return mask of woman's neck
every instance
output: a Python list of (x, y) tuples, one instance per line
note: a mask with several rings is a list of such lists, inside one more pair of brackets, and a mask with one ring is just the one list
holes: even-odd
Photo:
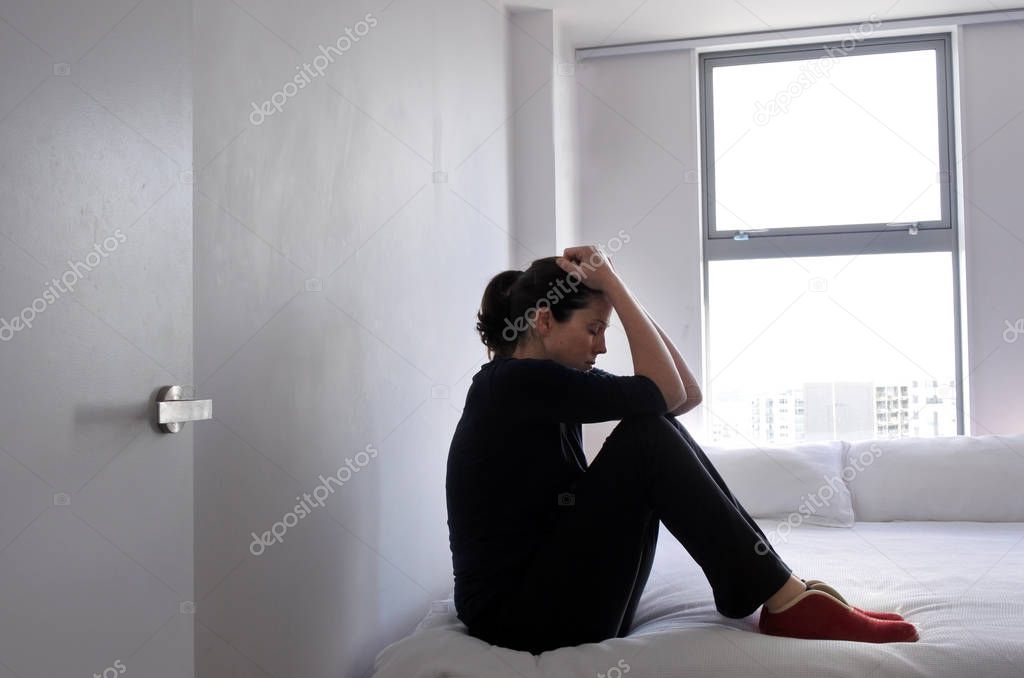
[(510, 357), (519, 359), (526, 358), (543, 359), (547, 357), (543, 345), (534, 344), (523, 346), (518, 346)]

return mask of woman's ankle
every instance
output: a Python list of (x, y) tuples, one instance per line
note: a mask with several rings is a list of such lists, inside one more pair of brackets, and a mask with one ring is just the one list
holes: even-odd
[(769, 599), (765, 601), (764, 606), (769, 612), (776, 612), (805, 591), (807, 590), (805, 582), (795, 575), (791, 575), (788, 581), (774, 594)]

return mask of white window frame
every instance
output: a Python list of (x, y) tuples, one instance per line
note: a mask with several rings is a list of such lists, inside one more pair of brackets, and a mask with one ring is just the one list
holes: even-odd
[[(890, 36), (864, 40), (852, 48), (837, 41), (720, 51), (705, 51), (698, 54), (700, 140), (702, 200), (704, 305), (704, 344), (710, 353), (710, 314), (715, 311), (709, 307), (709, 262), (714, 261), (788, 257), (792, 258), (841, 255), (936, 252), (951, 253), (953, 288), (957, 433), (963, 436), (965, 429), (960, 290), (959, 231), (957, 198), (953, 37), (947, 32), (920, 35)], [(720, 66), (811, 59), (829, 55), (840, 49), (847, 55), (934, 49), (936, 54), (939, 172), (935, 180), (940, 184), (941, 219), (934, 221), (892, 224), (852, 224), (768, 229), (755, 231), (729, 230), (715, 231), (714, 137), (713, 118), (713, 68)], [(708, 383), (705, 390), (710, 398), (713, 385)]]

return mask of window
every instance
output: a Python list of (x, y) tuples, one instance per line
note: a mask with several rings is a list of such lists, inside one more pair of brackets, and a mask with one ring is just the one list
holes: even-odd
[(779, 443), (812, 440), (951, 435), (963, 432), (956, 235), (950, 37), (944, 34), (880, 39), (852, 38), (832, 43), (701, 54), (701, 105), (707, 368), (705, 411), (710, 439), (717, 444)]
[(949, 228), (951, 223), (950, 158), (947, 79), (948, 36), (928, 36), (912, 39), (871, 41), (703, 55), (702, 64), (705, 146), (714, 161), (704, 174), (708, 191), (707, 220), (713, 238), (769, 230), (779, 235), (801, 229), (854, 232), (914, 224), (921, 228)]

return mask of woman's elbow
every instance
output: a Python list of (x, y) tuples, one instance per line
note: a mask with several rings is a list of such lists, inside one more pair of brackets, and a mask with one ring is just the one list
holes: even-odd
[(702, 397), (698, 396), (696, 397), (689, 397), (684, 399), (682, 403), (671, 411), (674, 416), (678, 416), (686, 413), (700, 405), (702, 401)]
[(687, 401), (686, 394), (684, 390), (670, 393), (668, 397), (665, 398), (666, 403), (669, 412), (675, 412), (684, 406)]

